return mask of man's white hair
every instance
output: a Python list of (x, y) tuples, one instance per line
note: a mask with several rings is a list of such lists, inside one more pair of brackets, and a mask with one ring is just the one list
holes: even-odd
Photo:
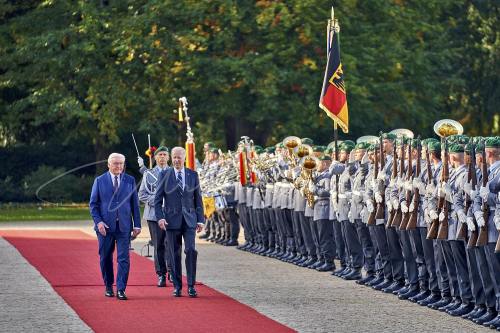
[(111, 153), (108, 158), (108, 163), (112, 163), (110, 162), (114, 159), (119, 159), (125, 161), (125, 156), (123, 154), (117, 153)]
[(186, 155), (186, 152), (184, 148), (182, 147), (176, 146), (178, 147), (174, 147), (171, 152), (173, 156), (175, 153), (176, 152), (180, 152), (183, 157), (187, 156)]

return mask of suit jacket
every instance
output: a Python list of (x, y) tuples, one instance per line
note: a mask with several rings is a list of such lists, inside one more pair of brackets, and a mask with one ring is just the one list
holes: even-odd
[(124, 173), (120, 177), (120, 185), (116, 193), (113, 192), (113, 186), (110, 173), (106, 172), (94, 180), (89, 204), (91, 216), (94, 222), (94, 228), (97, 232), (97, 223), (104, 222), (109, 228), (110, 233), (116, 231), (116, 224), (119, 223), (120, 232), (130, 232), (132, 228), (141, 228), (141, 223), (139, 203), (134, 177)]
[[(145, 204), (143, 216), (146, 220), (154, 221), (156, 220), (156, 216), (154, 208), (154, 204), (156, 189), (158, 185), (160, 179), (160, 175), (162, 170), (159, 166), (157, 166), (150, 170), (146, 169), (144, 173), (143, 172), (143, 177), (138, 193), (139, 200)], [(170, 167), (166, 167), (167, 170)]]
[(154, 204), (155, 208), (156, 220), (164, 219), (168, 222), (167, 230), (176, 230), (181, 229), (183, 216), (189, 228), (195, 228), (198, 223), (204, 223), (204, 215), (198, 173), (185, 167), (185, 185), (182, 195), (180, 194), (175, 176), (174, 168), (169, 168), (161, 173), (158, 187), (156, 192)]

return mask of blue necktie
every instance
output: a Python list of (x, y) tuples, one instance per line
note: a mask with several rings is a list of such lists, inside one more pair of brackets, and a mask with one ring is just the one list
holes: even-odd
[(177, 178), (176, 176), (177, 182), (177, 187), (181, 196), (182, 196), (183, 190), (183, 182), (182, 173), (179, 171), (177, 174)]
[(113, 189), (113, 190), (115, 194), (118, 188), (118, 177), (116, 175), (114, 176)]

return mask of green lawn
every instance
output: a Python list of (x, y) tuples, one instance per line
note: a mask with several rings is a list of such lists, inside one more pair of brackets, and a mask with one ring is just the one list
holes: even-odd
[(49, 207), (51, 206), (43, 207), (39, 207), (32, 205), (28, 205), (24, 206), (0, 206), (0, 222), (11, 221), (25, 221), (48, 220), (54, 221), (75, 220), (89, 220), (91, 219), (88, 207), (81, 205), (75, 206)]

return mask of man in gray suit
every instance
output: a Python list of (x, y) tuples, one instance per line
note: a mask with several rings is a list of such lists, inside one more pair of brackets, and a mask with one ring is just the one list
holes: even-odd
[(156, 273), (158, 277), (158, 287), (166, 287), (166, 276), (170, 271), (170, 267), (167, 260), (165, 241), (165, 231), (159, 228), (155, 215), (154, 204), (154, 200), (161, 172), (170, 167), (167, 164), (169, 156), (168, 147), (161, 146), (155, 151), (154, 155), (156, 166), (150, 170), (145, 169), (143, 177), (138, 194), (139, 200), (145, 204), (145, 207), (143, 216), (147, 220), (154, 248), (154, 260)]

